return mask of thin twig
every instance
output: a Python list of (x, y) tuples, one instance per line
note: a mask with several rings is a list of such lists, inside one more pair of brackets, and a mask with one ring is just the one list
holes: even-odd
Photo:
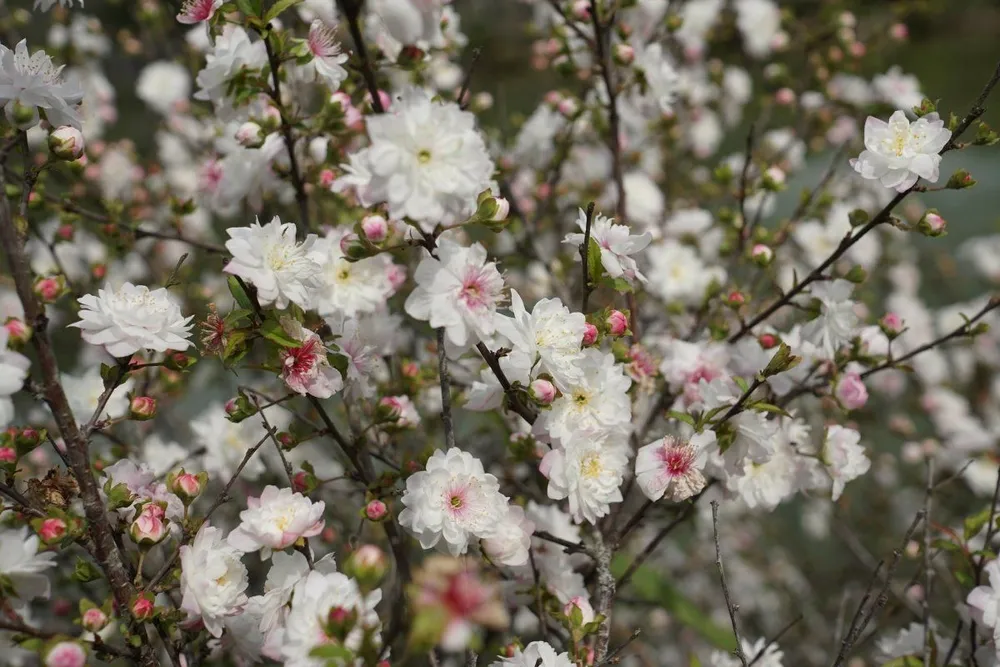
[(373, 109), (376, 113), (381, 114), (385, 112), (380, 96), (375, 71), (369, 56), (360, 25), (359, 20), (364, 0), (337, 0), (337, 5), (342, 15), (346, 18), (350, 34), (355, 45), (355, 51), (361, 63), (361, 72), (370, 96)]
[(457, 99), (460, 108), (464, 110), (467, 109), (471, 100), (465, 100), (470, 90), (473, 73), (476, 65), (481, 55), (481, 50), (478, 46), (472, 49), (472, 55), (464, 76)]
[(622, 644), (610, 652), (602, 662), (597, 665), (597, 667), (605, 667), (606, 665), (617, 664), (620, 660), (619, 656), (624, 650), (641, 635), (641, 628), (638, 628), (633, 631), (629, 638), (625, 640)]
[(733, 603), (726, 579), (721, 553), (718, 525), (718, 514), (719, 502), (713, 500), (711, 504), (716, 555), (716, 564), (735, 639), (736, 647), (734, 652), (743, 667), (748, 667), (748, 660), (743, 650), (737, 615), (738, 606)]
[(543, 641), (549, 642), (547, 618), (543, 600), (543, 590), (540, 581), (540, 576), (534, 553), (534, 549), (529, 546), (529, 560), (533, 578), (534, 586), (534, 600), (540, 628), (541, 637)]
[(584, 238), (579, 250), (582, 262), (583, 294), (581, 311), (586, 314), (588, 311), (589, 298), (594, 288), (590, 278), (589, 257), (589, 246), (591, 238), (592, 225), (596, 203), (592, 200), (587, 206)]
[(921, 596), (923, 629), (923, 667), (931, 667), (931, 648), (930, 612), (929, 599), (931, 594), (932, 578), (931, 555), (930, 547), (931, 539), (931, 521), (932, 499), (934, 491), (933, 479), (934, 473), (934, 458), (929, 455), (926, 459), (926, 484), (924, 504), (923, 539), (924, 585), (923, 595)]
[(499, 363), (498, 357), (483, 343), (478, 342), (476, 348), (497, 378), (509, 400), (507, 405), (530, 424), (534, 424), (538, 416), (537, 410), (532, 406), (523, 403), (520, 397), (514, 389)]
[(748, 667), (751, 667), (765, 655), (770, 647), (774, 645), (787, 633), (796, 625), (803, 620), (804, 616), (800, 614), (775, 634), (773, 638), (769, 640), (765, 646), (760, 649), (748, 663)]

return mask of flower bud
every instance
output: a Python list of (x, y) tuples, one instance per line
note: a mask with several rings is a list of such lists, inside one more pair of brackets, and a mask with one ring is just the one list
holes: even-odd
[(937, 237), (946, 234), (947, 221), (934, 210), (928, 210), (918, 224), (917, 229), (924, 235), (930, 237)]
[(757, 244), (752, 247), (750, 254), (752, 259), (758, 266), (765, 267), (769, 265), (773, 259), (774, 253), (770, 247), (764, 244)]
[(376, 416), (379, 421), (396, 421), (401, 417), (403, 408), (401, 402), (395, 397), (389, 396), (381, 399), (378, 404), (376, 412)]
[(746, 297), (742, 292), (735, 290), (729, 293), (726, 297), (726, 305), (727, 305), (733, 308), (738, 308), (746, 303)]
[(587, 347), (596, 343), (599, 333), (596, 327), (590, 323), (586, 323), (582, 341), (582, 346)]
[(946, 188), (951, 189), (964, 189), (972, 187), (976, 184), (976, 180), (972, 178), (971, 174), (962, 168), (953, 173), (946, 184)]
[(631, 64), (634, 60), (635, 56), (635, 52), (633, 47), (626, 43), (618, 43), (614, 49), (614, 59), (617, 64), (624, 66)]
[(772, 349), (780, 343), (780, 340), (775, 334), (765, 333), (758, 338), (758, 342), (764, 350)]
[(137, 421), (144, 421), (152, 419), (156, 415), (157, 407), (157, 403), (154, 398), (147, 396), (138, 396), (133, 398), (130, 403), (130, 419)]
[(45, 667), (85, 667), (87, 660), (87, 653), (85, 649), (81, 644), (74, 641), (65, 640), (56, 642), (46, 650), (45, 654), (44, 663)]
[(359, 236), (352, 233), (348, 233), (343, 236), (340, 241), (340, 248), (346, 259), (350, 261), (357, 261), (373, 255), (373, 253)]
[(65, 278), (59, 274), (55, 276), (40, 277), (35, 281), (34, 288), (35, 294), (45, 303), (54, 303), (57, 299), (63, 295), (66, 290)]
[(855, 373), (847, 373), (841, 377), (840, 381), (836, 384), (834, 392), (835, 396), (845, 409), (852, 410), (858, 409), (864, 406), (868, 399), (868, 393), (866, 387), (859, 374)]
[(298, 442), (296, 438), (290, 433), (286, 431), (283, 431), (276, 434), (276, 438), (283, 449), (289, 450), (294, 449)]
[(389, 563), (385, 553), (379, 547), (369, 544), (365, 544), (356, 549), (349, 557), (345, 565), (345, 571), (350, 576), (358, 581), (362, 588), (370, 590), (377, 587), (388, 571)]
[(778, 90), (775, 94), (775, 100), (777, 104), (784, 106), (789, 106), (793, 104), (796, 98), (795, 93), (791, 88), (783, 87)]
[(605, 321), (609, 334), (613, 336), (623, 336), (628, 330), (628, 320), (623, 312), (616, 310), (612, 310), (609, 314)]
[(258, 148), (263, 145), (265, 139), (262, 127), (258, 124), (251, 121), (247, 121), (242, 124), (236, 132), (236, 140), (242, 146), (248, 148)]
[(257, 413), (257, 409), (250, 401), (246, 395), (242, 393), (226, 402), (224, 409), (228, 420), (234, 423), (239, 423), (249, 417)]
[(376, 215), (365, 216), (361, 223), (361, 230), (365, 238), (370, 242), (374, 244), (379, 244), (386, 240), (389, 234), (389, 226), (387, 221), (382, 216)]
[(557, 392), (556, 388), (553, 383), (540, 377), (532, 382), (529, 389), (529, 394), (535, 401), (541, 405), (549, 405), (555, 400)]
[(81, 624), (84, 629), (92, 633), (96, 633), (103, 629), (107, 624), (109, 620), (108, 616), (99, 608), (93, 607), (83, 612), (81, 619)]
[(474, 216), (475, 220), (483, 224), (494, 232), (499, 232), (506, 226), (505, 222), (508, 217), (510, 209), (509, 201), (502, 197), (495, 197), (488, 191), (484, 191), (479, 197), (479, 201), (477, 210)]
[(891, 339), (896, 337), (903, 331), (903, 322), (899, 315), (893, 312), (889, 312), (880, 320), (879, 325), (880, 328), (885, 335)]
[(68, 528), (67, 524), (63, 519), (56, 517), (51, 517), (40, 521), (36, 528), (36, 531), (41, 539), (46, 544), (52, 544), (58, 542), (66, 535)]
[(187, 505), (202, 494), (207, 484), (208, 480), (208, 474), (204, 472), (196, 474), (188, 473), (182, 468), (179, 472), (169, 474), (167, 480), (167, 485), (170, 491), (176, 495)]
[(18, 130), (25, 131), (35, 126), (39, 121), (39, 116), (37, 108), (33, 106), (28, 106), (15, 99), (4, 107), (6, 117), (11, 124)]
[(586, 21), (590, 20), (591, 5), (589, 0), (574, 0), (572, 7), (572, 16), (581, 21)]
[(330, 188), (336, 179), (335, 173), (331, 169), (327, 168), (322, 170), (319, 175), (319, 182), (322, 187), (326, 188)]
[(84, 138), (82, 132), (75, 128), (68, 126), (61, 126), (52, 131), (49, 135), (48, 140), (49, 149), (53, 156), (62, 160), (72, 161), (77, 159), (83, 155), (84, 151)]
[(17, 458), (17, 453), (14, 448), (7, 446), (0, 446), (0, 464), (11, 464), (16, 462)]
[(155, 603), (150, 593), (142, 593), (133, 601), (130, 608), (133, 617), (139, 620), (147, 620), (153, 617), (155, 610)]
[(557, 106), (558, 111), (566, 118), (571, 118), (576, 115), (579, 110), (580, 106), (576, 99), (569, 97), (561, 99)]
[(905, 41), (908, 37), (908, 27), (902, 23), (895, 23), (890, 28), (889, 33), (892, 38), (897, 41)]
[(770, 191), (779, 191), (783, 188), (787, 178), (784, 170), (776, 166), (772, 166), (765, 170), (762, 180), (762, 184), (764, 188)]
[(567, 602), (563, 608), (563, 613), (569, 618), (574, 621), (574, 626), (587, 624), (593, 621), (595, 617), (594, 611), (589, 601), (584, 596), (574, 596)]
[(388, 514), (388, 508), (384, 502), (378, 499), (373, 499), (364, 507), (364, 514), (367, 519), (371, 521), (376, 522), (383, 520)]
[(8, 345), (12, 347), (18, 347), (24, 345), (30, 340), (32, 333), (32, 329), (22, 320), (15, 317), (9, 317), (5, 322), (4, 327), (8, 333)]
[(129, 533), (134, 543), (142, 547), (150, 547), (162, 541), (167, 533), (166, 519), (164, 518), (165, 510), (163, 506), (156, 502), (149, 502), (143, 506), (137, 518), (131, 523)]
[(314, 491), (318, 487), (319, 482), (315, 475), (304, 470), (300, 470), (293, 476), (292, 485), (294, 491), (305, 495)]

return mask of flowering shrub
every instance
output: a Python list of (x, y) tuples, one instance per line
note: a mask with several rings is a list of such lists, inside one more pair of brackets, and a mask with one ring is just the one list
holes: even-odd
[[(147, 42), (125, 32), (114, 43), (75, 0), (36, 0), (33, 11), (0, 9), (0, 239), (5, 267), (0, 298), (0, 638), (5, 662), (77, 667), (90, 661), (161, 665), (284, 663), (292, 666), (421, 664), (567, 667), (610, 665), (996, 665), (1000, 656), (1000, 566), (996, 557), (1000, 396), (996, 236), (977, 238), (960, 251), (980, 290), (941, 306), (926, 301), (927, 243), (947, 231), (948, 206), (976, 181), (964, 168), (942, 177), (942, 156), (996, 145), (1000, 139), (981, 119), (1000, 67), (973, 100), (931, 100), (902, 68), (875, 69), (925, 2), (855, 14), (848, 0), (813, 9), (775, 0), (527, 0), (505, 7), (531, 15), (532, 63), (560, 81), (510, 134), (480, 120), (490, 104), (456, 8), (446, 0), (188, 0), (179, 7), (143, 0), (124, 8)], [(133, 88), (150, 120), (147, 136), (113, 140), (119, 96), (101, 68), (119, 56), (143, 60)], [(47, 45), (20, 38), (51, 24)], [(943, 212), (920, 199), (940, 190)], [(795, 199), (792, 179), (809, 183)]]

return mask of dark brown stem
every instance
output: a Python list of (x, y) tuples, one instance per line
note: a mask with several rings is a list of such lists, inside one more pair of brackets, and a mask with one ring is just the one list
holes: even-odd
[(590, 278), (589, 255), (589, 245), (591, 238), (592, 225), (596, 203), (592, 201), (587, 206), (584, 238), (579, 250), (582, 262), (583, 294), (581, 311), (586, 314), (588, 310), (589, 299), (594, 287)]
[(500, 365), (497, 357), (484, 343), (480, 342), (475, 347), (496, 376), (509, 400), (507, 405), (530, 424), (533, 424), (539, 415), (533, 407), (523, 403), (506, 376)]
[[(107, 578), (121, 614), (128, 624), (133, 622), (129, 609), (136, 592), (115, 542), (98, 486), (91, 470), (88, 440), (78, 426), (60, 381), (60, 373), (52, 344), (47, 332), (48, 320), (44, 308), (33, 292), (33, 277), (24, 248), (24, 239), (19, 232), (6, 197), (0, 199), (0, 243), (7, 258), (8, 268), (12, 277), (27, 320), (33, 328), (32, 345), (36, 353), (42, 380), (42, 393), (66, 446), (66, 456), (80, 490), (81, 499), (94, 547), (94, 556)], [(145, 667), (160, 665), (151, 645), (145, 644), (140, 649), (138, 662)], [(0, 192), (5, 184), (0, 169)]]
[(452, 417), (451, 394), (451, 380), (448, 368), (448, 362), (445, 350), (445, 330), (443, 327), (436, 329), (437, 337), (438, 368), (442, 403), (442, 421), (445, 433), (445, 444), (448, 449), (455, 447), (455, 441), (454, 426)]
[(356, 53), (361, 63), (361, 72), (371, 97), (373, 110), (380, 114), (385, 112), (380, 96), (375, 71), (369, 56), (359, 22), (360, 13), (363, 6), (363, 1), (353, 0), (337, 0), (337, 5), (340, 11), (346, 18), (351, 36), (354, 43)]
[(295, 139), (291, 123), (288, 117), (288, 113), (281, 98), (280, 67), (281, 62), (279, 56), (274, 50), (271, 43), (270, 34), (265, 34), (263, 38), (272, 76), (272, 88), (270, 96), (279, 112), (281, 119), (281, 131), (284, 138), (289, 158), (290, 176), (294, 190), (300, 218), (296, 226), (303, 235), (311, 229), (308, 198), (295, 151)]

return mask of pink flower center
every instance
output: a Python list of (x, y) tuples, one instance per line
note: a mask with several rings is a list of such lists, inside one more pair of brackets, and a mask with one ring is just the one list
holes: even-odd
[(668, 473), (673, 477), (686, 475), (691, 470), (694, 460), (694, 454), (690, 447), (674, 443), (667, 443), (660, 451), (660, 457)]
[(213, 0), (187, 0), (182, 7), (181, 14), (187, 21), (194, 22), (201, 22), (210, 18), (214, 13), (215, 9)]
[(487, 308), (490, 302), (491, 295), (486, 282), (486, 277), (482, 268), (474, 267), (470, 267), (467, 272), (463, 282), (459, 298), (469, 309), (476, 310)]
[(200, 189), (204, 192), (211, 193), (216, 191), (222, 179), (224, 174), (222, 166), (220, 162), (216, 160), (212, 160), (203, 167), (200, 174), (201, 178)]
[(283, 356), (282, 360), (284, 372), (287, 376), (300, 377), (311, 372), (318, 362), (319, 356), (319, 341), (315, 338), (305, 342), (302, 346), (295, 348), (288, 348), (282, 352)]
[(447, 511), (456, 518), (463, 517), (469, 508), (468, 497), (468, 488), (465, 486), (455, 486), (446, 490), (444, 496)]
[(334, 33), (330, 28), (318, 21), (314, 21), (309, 32), (307, 43), (310, 50), (314, 57), (322, 59), (333, 57), (340, 54), (340, 49), (339, 45), (334, 38)]

